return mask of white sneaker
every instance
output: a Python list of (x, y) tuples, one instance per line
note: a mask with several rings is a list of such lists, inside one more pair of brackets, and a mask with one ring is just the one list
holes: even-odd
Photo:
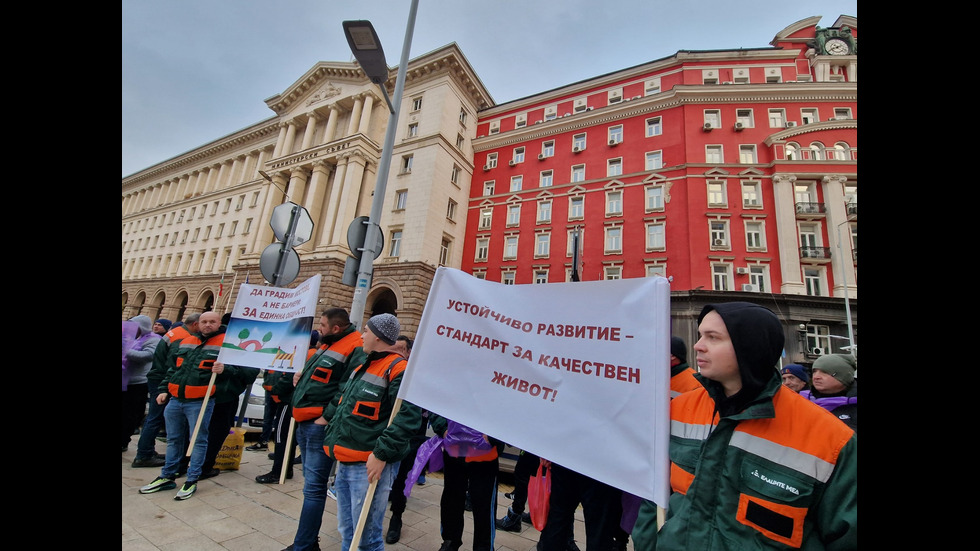
[(327, 495), (329, 498), (335, 501), (337, 500), (337, 496), (332, 487), (328, 488)]

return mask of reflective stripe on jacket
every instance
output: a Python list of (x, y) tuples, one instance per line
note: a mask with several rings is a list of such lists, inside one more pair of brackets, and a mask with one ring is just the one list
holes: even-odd
[(851, 429), (784, 386), (775, 376), (760, 396), (741, 412), (718, 420), (714, 400), (704, 388), (682, 394), (671, 402), (670, 481), (672, 492), (665, 522), (658, 535), (656, 528), (656, 507), (650, 502), (643, 502), (633, 533), (636, 550), (717, 550), (741, 548), (766, 549), (856, 549), (857, 492), (856, 487), (856, 437)]
[(354, 368), (335, 407), (328, 408), (333, 412), (325, 433), (324, 450), (328, 456), (345, 463), (366, 461), (372, 452), (380, 461), (390, 462), (399, 461), (408, 454), (410, 440), (421, 419), (421, 409), (407, 402), (402, 402), (399, 411), (389, 423), (407, 361), (397, 353), (381, 353), (368, 363), (363, 363)]
[(292, 414), (297, 422), (312, 420), (322, 416), (324, 407), (333, 400), (340, 391), (343, 383), (349, 376), (351, 368), (351, 359), (361, 363), (365, 358), (361, 347), (363, 343), (362, 335), (351, 325), (342, 337), (329, 345), (322, 344), (307, 361), (291, 398)]

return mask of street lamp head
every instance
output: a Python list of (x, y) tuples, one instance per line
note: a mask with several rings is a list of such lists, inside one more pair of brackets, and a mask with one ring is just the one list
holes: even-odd
[(380, 85), (387, 80), (389, 72), (382, 46), (379, 37), (370, 21), (362, 20), (344, 21), (343, 26), (346, 37), (353, 54), (369, 79), (374, 83)]

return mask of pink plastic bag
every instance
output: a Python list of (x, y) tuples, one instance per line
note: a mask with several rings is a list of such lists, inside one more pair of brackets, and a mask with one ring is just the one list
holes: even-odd
[(550, 501), (551, 485), (549, 473), (543, 466), (539, 464), (537, 474), (529, 478), (528, 489), (528, 503), (530, 516), (534, 527), (539, 531), (543, 530), (546, 524), (550, 507)]

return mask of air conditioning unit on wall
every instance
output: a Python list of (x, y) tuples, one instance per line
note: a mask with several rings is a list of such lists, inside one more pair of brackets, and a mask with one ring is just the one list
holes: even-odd
[(741, 290), (747, 292), (757, 292), (760, 290), (759, 289), (758, 285), (752, 284), (744, 284), (741, 286)]
[(824, 348), (816, 347), (815, 347), (811, 349), (811, 354), (821, 356), (826, 354), (827, 352)]
[(746, 267), (737, 267), (736, 269), (736, 273), (739, 274), (748, 274), (750, 270)]

